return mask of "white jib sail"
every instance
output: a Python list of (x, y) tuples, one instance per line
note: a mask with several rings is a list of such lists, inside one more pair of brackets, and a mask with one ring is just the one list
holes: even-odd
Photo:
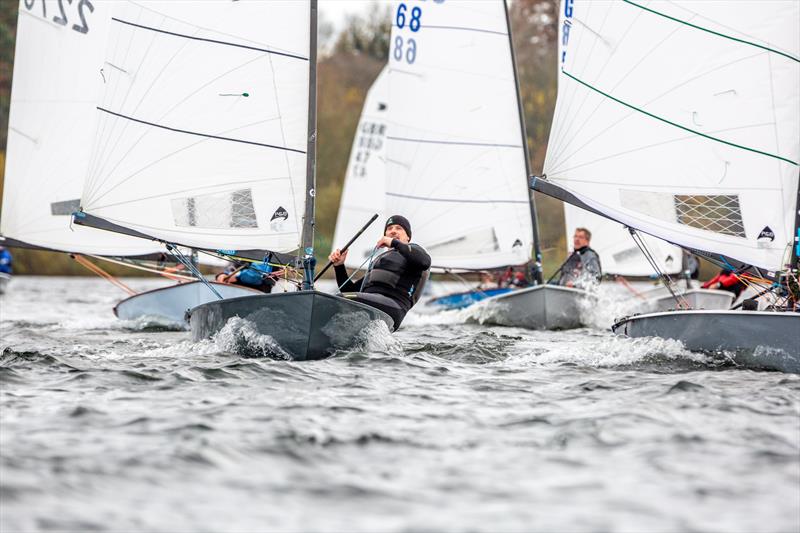
[(800, 2), (765, 1), (757, 2), (723, 1), (719, 2), (566, 0), (561, 4), (562, 45), (558, 99), (544, 168), (547, 179), (612, 218), (673, 243), (731, 257), (752, 265), (773, 270), (782, 268), (790, 256), (800, 156)]
[(286, 253), (299, 247), (305, 201), (306, 158), (309, 94), (309, 37), (310, 3), (292, 0), (263, 2), (242, 0), (238, 2), (167, 0), (146, 2), (116, 1), (105, 59), (107, 68), (98, 110), (98, 126), (93, 145), (93, 154), (81, 204), (87, 213), (164, 240), (194, 247), (233, 250), (265, 249)]
[(93, 138), (96, 84), (102, 76), (102, 54), (110, 21), (111, 3), (102, 1), (46, 2), (39, 0), (21, 0), (19, 6), (4, 185), (1, 232), (5, 236), (36, 246), (68, 252), (117, 256), (145, 254), (163, 250), (163, 246), (143, 240), (78, 226), (70, 227), (71, 214), (78, 209)]
[(341, 247), (361, 229), (371, 216), (377, 213), (379, 217), (370, 229), (351, 245), (346, 262), (346, 266), (358, 269), (372, 254), (380, 229), (388, 215), (385, 211), (386, 152), (385, 148), (386, 142), (388, 103), (388, 68), (384, 67), (367, 93), (348, 162), (333, 241), (333, 248)]
[(387, 143), (386, 213), (406, 215), (412, 226), (412, 239), (427, 248), (435, 267), (454, 269), (482, 269), (524, 263), (530, 259), (532, 246), (531, 214), (515, 81), (505, 9), (502, 0), (458, 2), (413, 0), (394, 4), (389, 57), (389, 118)]

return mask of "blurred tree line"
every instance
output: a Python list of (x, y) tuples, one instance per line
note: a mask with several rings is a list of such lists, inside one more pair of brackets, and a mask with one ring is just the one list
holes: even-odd
[[(335, 33), (331, 24), (321, 17), (319, 30), (320, 48), (318, 67), (318, 132), (316, 247), (320, 258), (326, 258), (329, 251), (352, 141), (367, 91), (387, 60), (391, 25), (389, 2), (376, 5), (366, 14), (350, 16), (339, 33)], [(514, 0), (510, 5), (510, 14), (533, 171), (541, 172), (556, 94), (557, 0)], [(0, 134), (0, 161), (4, 170), (2, 155), (5, 151), (17, 12), (9, 0), (0, 0)], [(536, 199), (546, 266), (554, 270), (566, 252), (563, 212), (560, 202), (537, 194)], [(15, 270), (19, 273), (56, 274), (87, 274), (86, 270), (76, 264), (65, 254), (15, 250)], [(129, 270), (112, 267), (110, 271), (116, 274), (136, 275)]]

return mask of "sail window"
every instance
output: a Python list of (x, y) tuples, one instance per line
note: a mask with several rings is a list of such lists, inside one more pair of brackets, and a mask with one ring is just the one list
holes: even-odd
[(51, 211), (52, 216), (67, 216), (71, 215), (75, 212), (79, 211), (80, 207), (80, 199), (74, 199), (70, 200), (50, 203)]
[(744, 238), (746, 236), (742, 218), (738, 195), (675, 195), (674, 197), (677, 219), (679, 223), (692, 227), (712, 232)]
[(257, 228), (258, 224), (253, 202), (251, 189), (242, 189), (222, 194), (213, 194), (182, 198), (172, 199), (171, 204), (175, 224), (180, 227), (193, 227), (211, 229), (242, 228)]

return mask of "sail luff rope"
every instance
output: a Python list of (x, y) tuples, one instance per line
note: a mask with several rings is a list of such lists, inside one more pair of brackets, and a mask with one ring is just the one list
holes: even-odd
[(696, 25), (649, 8), (636, 3), (630, 0), (623, 0), (623, 2), (654, 14), (679, 23), (723, 38), (738, 42), (765, 50), (787, 58), (796, 62), (800, 62), (800, 59), (797, 58), (791, 55), (769, 47), (721, 33), (701, 26)]
[(648, 112), (631, 104), (625, 102), (608, 94), (576, 77), (562, 69), (562, 73), (566, 76), (584, 86), (618, 103), (643, 114), (660, 121), (678, 128), (708, 139), (737, 148), (773, 158), (796, 166), (800, 166), (797, 162), (791, 160), (778, 155), (773, 154), (720, 139), (686, 127)]

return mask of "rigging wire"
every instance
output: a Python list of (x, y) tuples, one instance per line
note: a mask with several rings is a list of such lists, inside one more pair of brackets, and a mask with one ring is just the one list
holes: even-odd
[(674, 282), (666, 273), (661, 270), (657, 262), (650, 252), (642, 238), (634, 228), (628, 227), (629, 232), (636, 245), (641, 250), (649, 264), (663, 281), (666, 287), (677, 303), (679, 308), (686, 309), (690, 309), (690, 305), (686, 301), (683, 296), (676, 293), (674, 289)]
[(183, 253), (174, 245), (170, 243), (165, 243), (168, 251), (182, 264), (191, 272), (195, 275), (197, 279), (203, 283), (221, 300), (224, 298), (221, 295), (206, 279), (199, 271), (193, 263), (183, 255)]
[[(360, 266), (354, 270), (354, 271), (342, 284), (338, 286), (338, 289), (341, 293), (341, 288), (349, 282), (364, 266), (368, 261), (370, 264), (367, 270), (367, 274), (365, 274), (364, 279), (366, 279), (368, 272), (369, 274), (369, 269), (372, 265), (372, 260), (375, 254), (378, 249), (379, 248), (375, 247), (372, 252), (370, 256), (362, 262)], [(363, 286), (363, 279), (362, 281), (362, 288)]]

